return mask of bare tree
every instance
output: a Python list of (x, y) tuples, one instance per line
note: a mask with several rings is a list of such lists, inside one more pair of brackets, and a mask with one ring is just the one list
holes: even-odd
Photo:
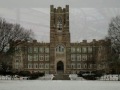
[(117, 73), (119, 73), (120, 69), (119, 71), (120, 66), (119, 68), (120, 64), (120, 56), (119, 58), (120, 54), (120, 16), (115, 16), (117, 17), (112, 18), (110, 24), (109, 23), (108, 37), (107, 38), (111, 39), (111, 40), (112, 54), (110, 60), (109, 58), (111, 67), (113, 67), (111, 66), (115, 67)]
[(120, 51), (120, 16), (117, 16), (113, 18), (112, 19), (109, 25), (108, 36), (109, 39), (110, 37), (112, 44), (112, 48), (116, 51), (114, 52), (119, 53)]
[(8, 55), (9, 56), (14, 53), (15, 47), (20, 44), (24, 42), (20, 42), (23, 41), (27, 41), (32, 39), (33, 37), (33, 32), (30, 30), (28, 30), (22, 27), (18, 24), (16, 24), (8, 23), (5, 19), (1, 18), (0, 19), (0, 62), (3, 62), (7, 56), (8, 59)]

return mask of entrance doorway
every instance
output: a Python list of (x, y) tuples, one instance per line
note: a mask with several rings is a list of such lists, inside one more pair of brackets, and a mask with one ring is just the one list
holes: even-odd
[(62, 61), (59, 61), (57, 64), (57, 71), (64, 71), (64, 65)]

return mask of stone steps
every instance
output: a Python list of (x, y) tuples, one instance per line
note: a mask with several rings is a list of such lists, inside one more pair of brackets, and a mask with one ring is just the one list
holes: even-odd
[(56, 76), (52, 79), (55, 80), (70, 80), (69, 75), (59, 74), (55, 75)]

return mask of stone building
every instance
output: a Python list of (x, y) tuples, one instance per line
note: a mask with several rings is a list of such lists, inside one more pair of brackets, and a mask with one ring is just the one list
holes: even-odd
[(109, 62), (108, 60), (110, 59), (112, 51), (111, 53), (111, 48), (110, 44), (111, 46), (111, 42), (109, 39), (107, 42), (103, 40), (99, 40), (98, 48), (97, 52), (96, 65), (97, 70), (100, 70), (104, 72), (109, 73), (109, 68), (110, 70), (108, 63), (109, 65), (108, 61)]
[(102, 67), (101, 68), (96, 66), (97, 64), (97, 62), (102, 62), (100, 57), (105, 55), (104, 61), (105, 59), (106, 61), (108, 56), (107, 51), (104, 55), (100, 48), (103, 47), (106, 49), (111, 49), (106, 46), (110, 46), (110, 43), (107, 43), (110, 41), (103, 41), (101, 45), (101, 41), (96, 41), (95, 39), (91, 42), (87, 42), (87, 40), (83, 40), (82, 42), (75, 43), (71, 43), (71, 40), (69, 28), (69, 7), (67, 4), (65, 8), (57, 7), (59, 8), (54, 8), (54, 6), (52, 4), (50, 7), (50, 43), (45, 43), (43, 42), (41, 43), (34, 40), (31, 42), (25, 42), (25, 43), (20, 45), (17, 47), (19, 52), (16, 52), (13, 61), (13, 69), (18, 70), (27, 70), (31, 72), (39, 72), (52, 73), (54, 74), (59, 72), (60, 71), (61, 71), (67, 74), (72, 73), (78, 73), (79, 71), (83, 71), (88, 70), (86, 71), (100, 70)]

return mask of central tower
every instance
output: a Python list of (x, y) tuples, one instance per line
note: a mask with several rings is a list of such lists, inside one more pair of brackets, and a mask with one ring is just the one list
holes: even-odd
[(62, 7), (54, 8), (53, 4), (52, 6), (51, 4), (50, 11), (50, 43), (53, 44), (58, 43), (56, 44), (60, 43), (64, 43), (62, 44), (66, 45), (70, 43), (70, 39), (69, 26), (69, 5), (66, 5), (66, 8), (60, 8)]
[(65, 8), (57, 7), (59, 8), (54, 8), (54, 7), (52, 4), (50, 7), (50, 52), (51, 50), (50, 57), (50, 69), (52, 74), (54, 72), (55, 73), (57, 72), (57, 68), (58, 68), (57, 64), (58, 62), (62, 62), (63, 64), (63, 68), (62, 66), (58, 66), (60, 67), (65, 69), (63, 70), (65, 74), (67, 67), (67, 62), (70, 60), (66, 60), (69, 58), (69, 53), (68, 53), (70, 49), (70, 39), (69, 24), (69, 4), (68, 6), (67, 4)]

